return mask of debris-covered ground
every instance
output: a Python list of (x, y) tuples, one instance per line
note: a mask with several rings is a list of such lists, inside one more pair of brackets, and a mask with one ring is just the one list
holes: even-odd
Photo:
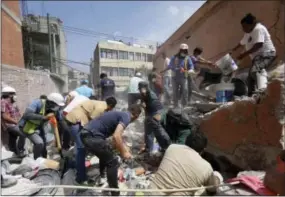
[[(10, 178), (17, 179), (17, 184), (11, 187), (2, 189), (2, 195), (11, 195), (15, 194), (28, 196), (33, 195), (47, 195), (51, 196), (56, 195), (85, 195), (106, 195), (109, 193), (92, 190), (86, 190), (54, 188), (50, 189), (29, 189), (29, 187), (33, 187), (36, 185), (75, 185), (75, 169), (70, 169), (61, 176), (62, 165), (61, 161), (47, 160), (40, 158), (35, 161), (30, 155), (22, 159), (16, 159), (12, 157), (12, 153), (2, 148), (2, 172), (4, 172), (4, 178)], [(137, 121), (129, 125), (125, 131), (123, 137), (126, 144), (130, 149), (135, 159), (129, 163), (121, 162), (118, 174), (119, 186), (122, 189), (130, 188), (139, 190), (148, 188), (149, 182), (161, 160), (161, 155), (156, 153), (147, 158), (137, 154), (143, 144), (144, 134), (144, 114), (142, 114)], [(202, 101), (198, 99), (190, 106), (182, 110), (186, 113), (193, 125), (193, 129), (199, 127), (199, 122), (208, 115), (219, 109), (231, 104), (224, 105)], [(224, 186), (219, 188), (217, 195), (253, 195), (255, 193), (241, 186)], [(88, 176), (93, 185), (95, 186), (99, 178), (99, 173), (98, 166), (99, 162), (97, 157), (89, 156), (88, 159), (90, 164), (88, 168)], [(257, 174), (256, 176), (263, 178), (264, 172), (245, 171), (238, 174), (237, 176)], [(121, 110), (123, 111), (127, 109), (127, 105), (123, 100), (119, 100), (117, 110)], [(122, 192), (121, 195), (138, 195), (140, 194)], [(106, 183), (100, 187), (107, 187)], [(242, 99), (249, 99), (247, 98), (239, 98)]]

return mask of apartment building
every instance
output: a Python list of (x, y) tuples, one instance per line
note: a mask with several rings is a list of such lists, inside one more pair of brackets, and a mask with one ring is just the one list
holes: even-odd
[[(68, 89), (68, 68), (65, 62), (67, 55), (66, 39), (62, 25), (62, 21), (57, 17), (37, 16), (30, 14), (26, 15), (28, 16), (24, 16), (23, 32), (24, 54), (26, 66), (28, 69), (37, 70), (49, 70), (52, 76), (55, 76), (57, 80), (61, 81), (62, 84), (61, 91), (66, 92)], [(49, 41), (49, 29), (50, 31), (51, 38)], [(50, 28), (47, 28), (49, 24)], [(50, 55), (50, 50), (51, 52), (51, 58)]]
[(153, 65), (153, 58), (156, 48), (151, 46), (144, 46), (136, 44), (127, 44), (120, 41), (115, 41), (107, 40), (107, 41), (99, 41), (94, 52), (94, 60), (91, 64), (90, 68), (91, 80), (95, 87), (99, 82), (99, 76), (101, 72), (106, 73), (109, 77), (115, 81), (117, 87), (125, 87), (127, 86), (131, 76), (133, 76), (136, 70), (139, 70), (146, 75), (147, 72), (152, 69)]

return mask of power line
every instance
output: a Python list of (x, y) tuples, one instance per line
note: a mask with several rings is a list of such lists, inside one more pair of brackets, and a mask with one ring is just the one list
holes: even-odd
[[(113, 34), (112, 34), (100, 32), (96, 32), (91, 30), (88, 30), (80, 28), (68, 26), (62, 26), (63, 29), (67, 32), (81, 35), (86, 36), (96, 37), (96, 38), (100, 37), (104, 39), (112, 38), (113, 40), (114, 36)], [(122, 39), (129, 39), (130, 42), (138, 41), (140, 43), (150, 45), (157, 45), (161, 42), (151, 40), (147, 40), (139, 38), (124, 36), (115, 36)], [(41, 25), (41, 27), (46, 28), (47, 28), (47, 25)]]

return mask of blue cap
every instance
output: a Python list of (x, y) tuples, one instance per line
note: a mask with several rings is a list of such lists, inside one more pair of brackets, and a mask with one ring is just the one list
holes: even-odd
[(84, 79), (86, 80), (81, 80), (81, 83), (87, 83), (88, 85), (88, 80)]

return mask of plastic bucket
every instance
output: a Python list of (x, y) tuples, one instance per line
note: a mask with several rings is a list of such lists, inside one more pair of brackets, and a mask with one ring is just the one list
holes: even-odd
[(230, 54), (227, 54), (224, 56), (216, 62), (216, 63), (221, 70), (224, 75), (228, 75), (234, 71), (238, 69), (238, 67), (234, 60), (232, 58)]
[(228, 102), (233, 100), (233, 96), (234, 90), (235, 89), (234, 84), (230, 83), (219, 83), (221, 84), (216, 84), (216, 101), (217, 103), (221, 103)]

